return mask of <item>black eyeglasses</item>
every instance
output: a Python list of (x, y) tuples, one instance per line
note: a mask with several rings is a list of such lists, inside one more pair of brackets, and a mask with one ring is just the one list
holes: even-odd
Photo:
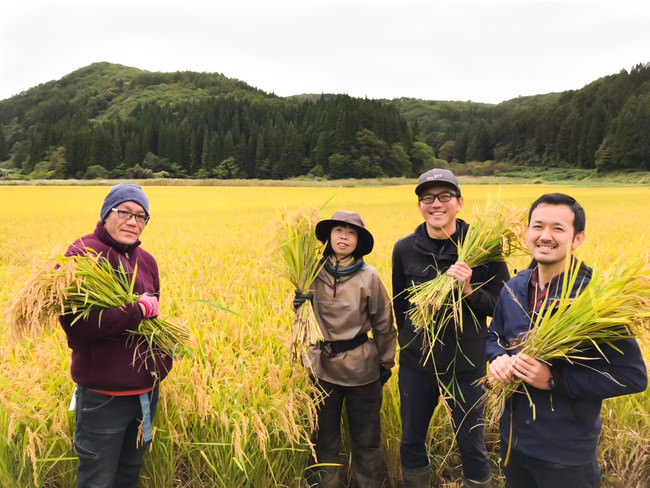
[(127, 221), (134, 217), (137, 223), (145, 224), (149, 221), (150, 217), (145, 214), (136, 214), (126, 210), (122, 210), (114, 208), (110, 208), (112, 212), (116, 212), (119, 218)]
[(461, 194), (457, 193), (446, 191), (436, 194), (428, 194), (422, 195), (419, 199), (419, 201), (425, 204), (431, 204), (435, 202), (436, 198), (442, 203), (448, 202), (454, 197), (459, 197)]

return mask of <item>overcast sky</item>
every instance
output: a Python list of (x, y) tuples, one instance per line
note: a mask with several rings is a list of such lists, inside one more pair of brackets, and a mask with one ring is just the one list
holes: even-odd
[(384, 98), (412, 97), (430, 100), (454, 100), (496, 103), (516, 97), (581, 88), (596, 79), (650, 60), (650, 0), (587, 1), (479, 0), (472, 1), (346, 0), (3, 0), (0, 12), (0, 100), (93, 63), (107, 61), (151, 71), (173, 72), (178, 71), (218, 72), (280, 96), (308, 93), (345, 93), (355, 97)]

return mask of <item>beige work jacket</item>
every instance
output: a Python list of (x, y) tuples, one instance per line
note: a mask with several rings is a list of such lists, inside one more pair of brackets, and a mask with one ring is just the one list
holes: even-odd
[(350, 340), (362, 333), (369, 333), (369, 340), (356, 348), (339, 353), (332, 357), (314, 345), (310, 346), (304, 361), (305, 365), (317, 378), (343, 386), (359, 386), (368, 384), (379, 379), (380, 365), (388, 369), (393, 368), (396, 350), (396, 331), (394, 326), (390, 299), (374, 267), (364, 263), (362, 269), (350, 276), (340, 277), (336, 284), (336, 296), (334, 296), (334, 278), (323, 269), (312, 285), (314, 311), (325, 341), (341, 341)]

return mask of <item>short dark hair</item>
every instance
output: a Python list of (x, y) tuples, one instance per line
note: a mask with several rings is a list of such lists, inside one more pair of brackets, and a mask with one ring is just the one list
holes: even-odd
[(566, 205), (571, 209), (574, 215), (574, 220), (573, 224), (574, 230), (574, 236), (585, 230), (586, 216), (583, 207), (572, 197), (566, 194), (560, 193), (548, 193), (541, 196), (533, 202), (530, 208), (528, 216), (528, 223), (530, 224), (531, 215), (535, 208), (542, 203), (554, 205)]

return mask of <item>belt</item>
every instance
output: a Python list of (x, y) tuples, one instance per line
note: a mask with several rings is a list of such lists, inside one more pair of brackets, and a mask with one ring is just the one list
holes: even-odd
[(356, 336), (352, 340), (334, 341), (318, 341), (316, 344), (317, 348), (325, 352), (328, 357), (332, 357), (342, 352), (353, 349), (365, 343), (368, 339), (368, 335), (365, 332)]

